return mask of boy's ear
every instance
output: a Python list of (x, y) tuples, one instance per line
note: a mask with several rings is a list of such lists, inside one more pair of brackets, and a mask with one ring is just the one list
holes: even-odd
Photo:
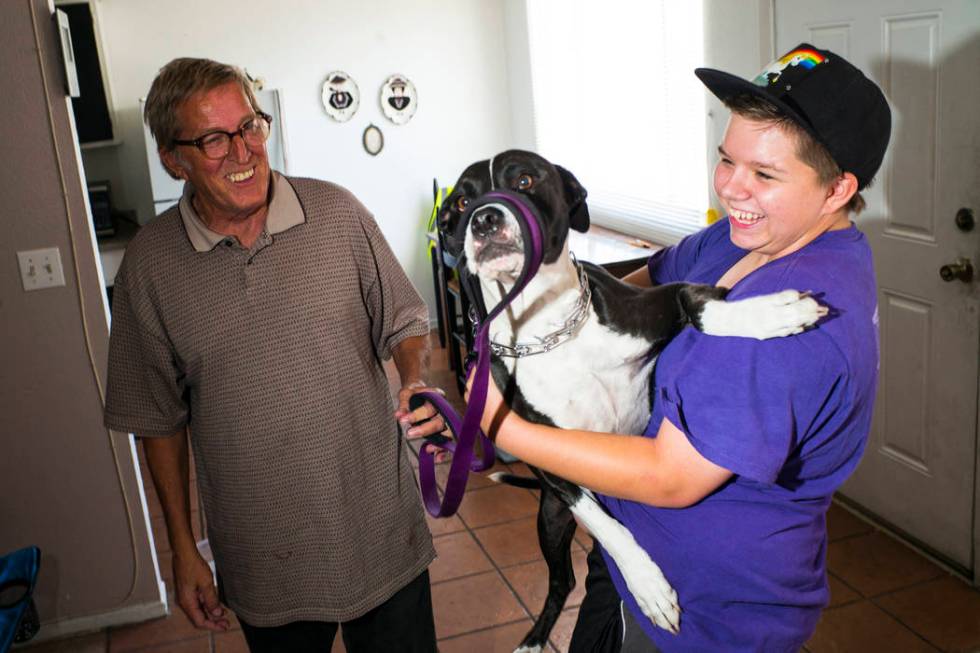
[(849, 172), (845, 172), (833, 182), (828, 190), (828, 194), (825, 201), (828, 213), (833, 213), (845, 206), (858, 191), (858, 183), (855, 175)]

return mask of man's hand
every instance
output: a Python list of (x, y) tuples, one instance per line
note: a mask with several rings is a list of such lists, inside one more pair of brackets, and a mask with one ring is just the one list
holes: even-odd
[[(409, 400), (413, 394), (420, 392), (435, 392), (445, 396), (443, 389), (428, 386), (424, 381), (414, 381), (403, 387), (398, 394), (398, 407), (394, 415), (399, 423), (405, 429), (405, 434), (408, 439), (422, 438), (441, 433), (447, 428), (444, 420), (431, 404), (427, 402), (412, 412), (409, 407)], [(443, 451), (436, 455), (435, 462), (442, 462), (448, 458), (448, 453)]]
[(173, 569), (175, 584), (175, 594), (178, 604), (196, 628), (219, 632), (230, 630), (230, 622), (225, 616), (225, 609), (219, 602), (213, 576), (210, 567), (200, 554), (193, 550), (188, 556), (173, 555)]
[(421, 392), (434, 392), (445, 396), (445, 392), (439, 388), (429, 386), (423, 381), (415, 381), (403, 387), (398, 394), (398, 407), (394, 415), (401, 425), (407, 429), (406, 436), (410, 439), (420, 438), (439, 433), (446, 429), (446, 425), (442, 417), (431, 404), (427, 402), (412, 412), (409, 407), (409, 400), (413, 394)]
[(141, 438), (153, 481), (164, 512), (171, 548), (173, 552), (173, 570), (177, 602), (193, 624), (198, 628), (219, 631), (229, 630), (230, 625), (218, 600), (211, 569), (198, 551), (190, 521), (188, 434), (184, 427), (169, 437)]

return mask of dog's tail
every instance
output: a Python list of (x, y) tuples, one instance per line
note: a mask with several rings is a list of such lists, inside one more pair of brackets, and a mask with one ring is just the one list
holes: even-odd
[(496, 472), (489, 475), (490, 479), (496, 482), (522, 488), (531, 489), (541, 489), (540, 481), (535, 477), (525, 477), (503, 472)]

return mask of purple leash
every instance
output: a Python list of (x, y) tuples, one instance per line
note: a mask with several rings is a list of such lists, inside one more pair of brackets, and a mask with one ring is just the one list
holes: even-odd
[[(523, 289), (539, 268), (543, 257), (543, 245), (538, 217), (522, 195), (508, 191), (491, 191), (472, 203), (464, 217), (461, 228), (465, 229), (473, 212), (487, 204), (502, 203), (513, 209), (520, 225), (524, 240), (525, 264), (520, 276), (514, 286), (480, 324), (473, 344), (477, 355), (469, 400), (462, 420), (442, 395), (434, 392), (420, 392), (411, 396), (409, 404), (413, 410), (428, 401), (444, 419), (454, 436), (453, 440), (438, 446), (428, 440), (421, 446), (419, 454), (419, 476), (420, 488), (427, 511), (434, 517), (448, 517), (454, 515), (462, 500), (470, 471), (483, 471), (493, 466), (495, 455), (493, 444), (480, 428), (490, 381), (490, 364), (489, 325)], [(440, 502), (435, 476), (435, 452), (440, 447), (453, 453), (443, 498)], [(483, 448), (480, 459), (475, 458), (474, 447), (478, 438)]]

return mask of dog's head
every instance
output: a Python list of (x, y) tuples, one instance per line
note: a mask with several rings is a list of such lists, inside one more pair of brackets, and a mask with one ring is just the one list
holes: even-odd
[(524, 263), (524, 245), (518, 220), (507, 208), (499, 204), (487, 204), (468, 211), (470, 206), (491, 190), (507, 189), (524, 196), (540, 216), (543, 245), (543, 263), (553, 263), (562, 252), (569, 228), (584, 232), (589, 226), (586, 191), (571, 173), (534, 153), (518, 150), (508, 150), (490, 159), (472, 164), (464, 171), (439, 211), (438, 225), (446, 249), (455, 257), (465, 253), (468, 270), (486, 279), (514, 280), (519, 275)]

